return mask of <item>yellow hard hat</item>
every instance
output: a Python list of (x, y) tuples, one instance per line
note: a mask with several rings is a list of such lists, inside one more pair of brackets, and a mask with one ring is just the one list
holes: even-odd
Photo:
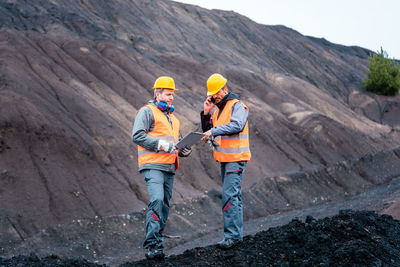
[(180, 90), (176, 88), (175, 89), (174, 79), (168, 76), (162, 76), (158, 78), (157, 78), (154, 84), (153, 89), (165, 89)]
[(207, 83), (207, 90), (208, 88), (207, 96), (210, 96), (215, 94), (225, 86), (228, 80), (221, 75), (217, 73), (214, 73), (208, 78)]

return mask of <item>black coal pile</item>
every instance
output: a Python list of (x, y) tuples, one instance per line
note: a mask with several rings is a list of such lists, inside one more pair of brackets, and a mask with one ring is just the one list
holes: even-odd
[[(233, 249), (225, 251), (212, 246), (188, 250), (180, 255), (172, 255), (161, 261), (153, 261), (143, 260), (120, 265), (120, 267), (139, 266), (273, 266), (400, 266), (400, 222), (387, 215), (380, 215), (370, 211), (358, 211), (346, 210), (333, 217), (316, 220), (309, 215), (304, 222), (297, 219), (292, 220), (289, 224), (260, 232), (253, 236), (246, 236), (241, 244)], [(50, 256), (40, 260), (32, 255), (28, 257), (21, 256), (10, 259), (0, 259), (0, 266), (105, 266), (77, 260), (62, 260), (55, 256)]]

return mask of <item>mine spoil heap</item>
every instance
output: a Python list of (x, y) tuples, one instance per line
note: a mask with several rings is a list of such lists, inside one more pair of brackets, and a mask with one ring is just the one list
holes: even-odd
[[(368, 69), (369, 50), (361, 47), (335, 44), (324, 39), (307, 36), (281, 25), (262, 25), (232, 11), (211, 10), (167, 0), (51, 0), (2, 0), (0, 7), (0, 266), (93, 266), (104, 264), (109, 266), (130, 265), (248, 265), (299, 266), (326, 265), (399, 266), (398, 223), (383, 213), (400, 220), (400, 97), (385, 97), (366, 92), (362, 85)], [(165, 253), (177, 255), (160, 262), (139, 261), (144, 258), (145, 211), (149, 200), (145, 181), (137, 170), (137, 147), (130, 136), (135, 113), (153, 97), (152, 85), (157, 77), (164, 75), (173, 77), (179, 90), (174, 98), (175, 114), (181, 122), (182, 135), (201, 129), (199, 116), (206, 94), (206, 78), (216, 71), (228, 77), (229, 88), (240, 96), (249, 109), (250, 142), (252, 157), (242, 182), (243, 192), (244, 221), (255, 227), (245, 227), (246, 236), (267, 229), (255, 236), (247, 236), (242, 244), (230, 251), (221, 251), (213, 246), (221, 233), (221, 183), (220, 170), (207, 144), (195, 144), (190, 158), (183, 159), (176, 175), (166, 233), (183, 237), (165, 242)], [(349, 208), (377, 212), (342, 212), (339, 216), (320, 220), (305, 219), (307, 214), (321, 219)], [(260, 220), (276, 223), (260, 230)], [(296, 220), (287, 225), (296, 216), (305, 222)]]
[[(296, 219), (285, 225), (260, 232), (255, 235), (245, 237), (242, 243), (230, 250), (217, 249), (215, 245), (188, 250), (180, 255), (171, 255), (163, 261), (154, 261), (144, 260), (122, 264), (120, 267), (139, 266), (273, 266), (398, 266), (400, 262), (400, 222), (387, 215), (379, 215), (371, 211), (362, 211), (342, 210), (338, 215), (317, 220), (309, 215), (304, 222)], [(32, 254), (31, 256), (20, 256), (9, 259), (0, 259), (0, 266), (20, 266), (24, 265), (35, 266), (105, 266), (78, 259), (71, 259), (65, 260), (53, 255), (40, 259)]]

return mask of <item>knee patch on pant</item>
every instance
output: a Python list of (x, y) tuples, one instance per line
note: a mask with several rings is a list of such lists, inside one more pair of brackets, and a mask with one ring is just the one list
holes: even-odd
[(159, 221), (160, 219), (160, 215), (162, 210), (162, 206), (163, 204), (162, 200), (155, 200), (149, 204), (148, 209), (154, 219), (154, 220)]
[(232, 210), (232, 209), (239, 208), (242, 206), (241, 201), (242, 201), (241, 196), (241, 194), (238, 194), (238, 195), (227, 198), (229, 199), (224, 203), (223, 204), (222, 208), (223, 212), (228, 212)]
[(228, 199), (224, 204), (222, 208), (223, 210), (223, 212), (228, 212), (230, 207), (231, 207), (233, 199), (232, 197)]

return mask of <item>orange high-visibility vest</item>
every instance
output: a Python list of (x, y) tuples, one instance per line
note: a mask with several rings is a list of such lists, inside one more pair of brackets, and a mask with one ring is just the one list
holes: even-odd
[[(150, 132), (146, 133), (155, 138), (160, 140), (164, 140), (171, 143), (177, 143), (179, 139), (179, 132), (180, 122), (173, 114), (169, 114), (172, 124), (172, 126), (163, 112), (153, 105), (149, 104), (145, 106), (148, 106), (153, 113), (154, 121), (154, 129)], [(169, 153), (161, 151), (159, 152), (148, 150), (138, 145), (138, 163), (139, 167), (144, 164), (151, 163), (174, 164), (176, 161), (176, 169), (180, 168), (179, 167), (179, 160), (176, 151)]]
[[(214, 148), (214, 159), (220, 162), (229, 162), (246, 161), (250, 161), (251, 157), (249, 139), (248, 122), (246, 122), (244, 129), (239, 133), (232, 135), (217, 136), (215, 139), (220, 145)], [(218, 127), (218, 126), (230, 123), (231, 118), (232, 114), (232, 108), (235, 103), (240, 101), (237, 99), (231, 99), (233, 100), (228, 100), (220, 115), (219, 114), (220, 110), (218, 108), (214, 113), (212, 119), (213, 127)], [(248, 107), (242, 103), (243, 107), (248, 110)]]

